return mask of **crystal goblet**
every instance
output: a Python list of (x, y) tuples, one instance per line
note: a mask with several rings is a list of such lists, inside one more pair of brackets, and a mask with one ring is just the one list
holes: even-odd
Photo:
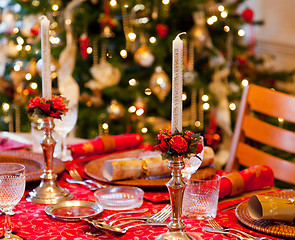
[(10, 216), (14, 214), (12, 210), (19, 202), (24, 194), (26, 181), (25, 176), (25, 166), (21, 164), (13, 163), (0, 163), (0, 206), (5, 215), (5, 223), (4, 227), (5, 231), (5, 234), (3, 239), (7, 240), (16, 239), (22, 239), (16, 235), (12, 234), (12, 226)]
[(72, 156), (68, 154), (67, 149), (67, 135), (72, 131), (76, 124), (78, 116), (78, 103), (76, 102), (69, 105), (69, 110), (64, 117), (63, 115), (61, 120), (57, 119), (54, 120), (55, 126), (55, 132), (58, 133), (58, 134), (61, 139), (61, 148), (62, 146), (61, 154), (60, 158), (64, 161), (72, 160)]
[[(203, 160), (204, 152), (204, 147), (202, 151), (203, 152), (196, 154), (198, 155), (192, 154), (192, 156), (185, 157), (183, 160), (185, 165), (181, 172), (182, 173), (182, 177), (186, 180), (188, 180), (192, 177), (190, 176), (195, 173), (199, 168)], [(202, 136), (200, 136), (200, 141), (201, 139), (202, 146), (204, 146), (204, 141)]]

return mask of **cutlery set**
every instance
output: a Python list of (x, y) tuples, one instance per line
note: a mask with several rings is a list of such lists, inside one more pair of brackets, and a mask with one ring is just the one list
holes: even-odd
[[(118, 218), (109, 223), (105, 222), (116, 215), (121, 215), (126, 214), (144, 212), (142, 211), (146, 209), (141, 209), (137, 211), (132, 211), (122, 212), (110, 215), (102, 219), (97, 219), (81, 218), (82, 220), (90, 225), (95, 227), (99, 231), (93, 232), (86, 232), (87, 235), (98, 236), (106, 233), (121, 234), (125, 234), (129, 229), (140, 226), (167, 226), (168, 223), (164, 221), (172, 215), (172, 209), (170, 205), (166, 205), (165, 207), (155, 214), (145, 216)], [(142, 222), (133, 225), (129, 225), (123, 228), (120, 227), (131, 223), (135, 223), (136, 222)], [(113, 224), (118, 221), (122, 222), (114, 226)], [(132, 221), (125, 221), (130, 219)]]
[[(94, 227), (98, 230), (94, 232), (86, 232), (87, 235), (95, 236), (99, 236), (103, 234), (109, 233), (116, 234), (125, 234), (129, 229), (140, 226), (167, 226), (168, 222), (164, 222), (172, 213), (171, 205), (166, 205), (165, 207), (155, 214), (151, 215), (138, 216), (122, 217), (121, 216), (109, 222), (106, 222), (114, 217), (119, 215), (141, 213), (147, 212), (149, 210), (147, 208), (131, 211), (118, 212), (107, 216), (103, 218), (99, 219), (81, 218), (81, 220)], [(205, 226), (202, 229), (203, 231), (218, 234), (224, 234), (242, 240), (270, 240), (270, 238), (265, 237), (261, 237), (255, 236), (239, 229), (224, 227), (217, 223), (215, 219), (208, 219), (208, 222), (211, 227)], [(76, 170), (70, 170), (69, 173), (73, 179), (65, 179), (66, 182), (83, 185), (89, 188), (90, 191), (95, 191), (98, 189), (106, 187), (106, 186), (92, 180), (84, 179), (82, 177)], [(240, 202), (238, 202), (222, 209), (219, 211), (226, 211), (235, 209)], [(121, 226), (137, 222), (137, 224), (127, 226), (121, 229)], [(120, 224), (113, 225), (118, 222)]]

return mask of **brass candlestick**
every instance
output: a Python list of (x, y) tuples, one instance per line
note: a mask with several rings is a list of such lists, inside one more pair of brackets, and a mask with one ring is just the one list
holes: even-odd
[(179, 156), (169, 160), (168, 166), (172, 173), (172, 177), (166, 185), (168, 189), (170, 197), (170, 201), (172, 206), (172, 213), (173, 219), (168, 225), (169, 230), (165, 233), (158, 236), (155, 240), (195, 240), (194, 237), (188, 235), (185, 231), (186, 226), (182, 221), (182, 203), (184, 191), (187, 184), (183, 181), (181, 171), (185, 165), (183, 160), (183, 156)]
[(41, 127), (44, 131), (44, 137), (41, 144), (43, 151), (45, 163), (45, 167), (44, 172), (41, 176), (41, 182), (39, 186), (31, 191), (26, 197), (26, 200), (30, 202), (46, 204), (55, 204), (62, 201), (71, 199), (73, 197), (71, 193), (66, 189), (59, 186), (57, 182), (57, 175), (53, 171), (53, 155), (54, 149), (56, 142), (52, 137), (52, 131), (54, 127), (53, 117), (48, 117), (43, 120)]

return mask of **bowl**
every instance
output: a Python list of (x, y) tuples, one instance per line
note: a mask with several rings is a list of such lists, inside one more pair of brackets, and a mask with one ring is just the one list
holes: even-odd
[(97, 203), (98, 203), (103, 206), (104, 209), (113, 210), (125, 210), (130, 209), (137, 208), (141, 206), (143, 202), (143, 197), (144, 193), (142, 189), (136, 187), (120, 186), (111, 186), (95, 191), (94, 193)]

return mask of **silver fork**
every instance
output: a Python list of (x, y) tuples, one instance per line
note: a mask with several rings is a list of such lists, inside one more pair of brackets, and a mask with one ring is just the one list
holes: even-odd
[(97, 187), (99, 188), (103, 188), (107, 187), (105, 185), (101, 185), (101, 184), (92, 180), (86, 179), (83, 178), (76, 169), (72, 169), (68, 171), (71, 177), (75, 180), (79, 181), (83, 181), (87, 183), (93, 184)]
[(119, 221), (130, 220), (132, 220), (120, 224), (115, 226), (119, 226), (135, 222), (142, 221), (146, 222), (147, 223), (161, 222), (166, 220), (172, 213), (172, 209), (171, 205), (167, 205), (158, 212), (152, 215), (142, 216), (138, 217), (134, 217), (118, 218), (110, 222), (109, 221), (109, 225), (113, 226), (114, 223)]
[[(101, 222), (93, 220), (87, 219), (82, 219), (96, 228), (100, 230), (121, 234), (126, 234), (127, 230), (134, 227), (146, 225), (146, 226), (151, 225), (158, 225), (162, 226), (167, 224), (163, 222), (172, 214), (172, 209), (170, 205), (166, 205), (164, 208), (157, 213), (148, 217), (147, 219), (139, 219), (121, 223), (113, 226), (110, 224), (105, 223), (107, 222)], [(128, 224), (133, 222), (137, 222), (138, 221), (145, 221), (142, 223), (128, 226), (124, 228), (120, 228), (120, 226)], [(101, 231), (97, 231), (99, 232), (86, 232), (87, 235), (96, 236), (103, 234)], [(120, 219), (118, 220), (122, 220), (124, 219)], [(115, 222), (114, 220), (113, 223)]]
[(265, 237), (261, 237), (255, 236), (253, 235), (238, 229), (232, 228), (223, 227), (214, 219), (208, 219), (208, 222), (210, 226), (214, 229), (227, 232), (228, 231), (234, 231), (243, 235), (248, 238), (255, 240), (267, 240), (270, 238)]

